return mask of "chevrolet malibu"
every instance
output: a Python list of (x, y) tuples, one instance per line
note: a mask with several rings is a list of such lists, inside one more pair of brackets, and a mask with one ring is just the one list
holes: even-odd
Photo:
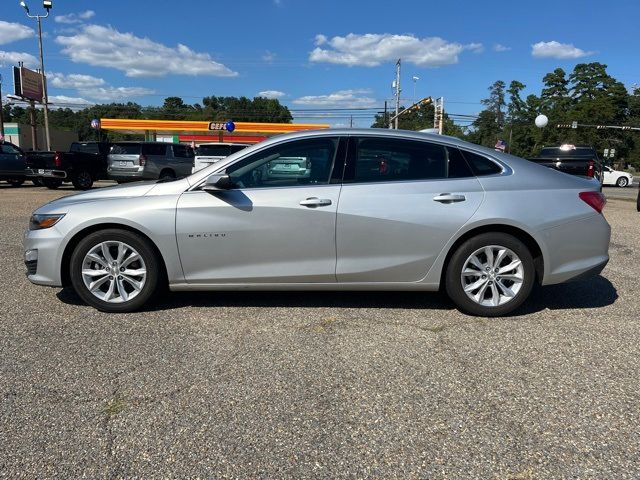
[(445, 291), (459, 310), (472, 315), (497, 316), (510, 313), (527, 299), (534, 284), (549, 285), (597, 275), (607, 264), (610, 228), (602, 213), (605, 201), (596, 181), (575, 177), (511, 156), (448, 137), (406, 131), (350, 130), (311, 131), (276, 137), (242, 150), (182, 180), (140, 183), (97, 190), (58, 199), (35, 210), (24, 238), (25, 261), (31, 283), (55, 287), (72, 286), (85, 303), (105, 312), (131, 312), (144, 306), (166, 285), (173, 291), (270, 290), (320, 290)]

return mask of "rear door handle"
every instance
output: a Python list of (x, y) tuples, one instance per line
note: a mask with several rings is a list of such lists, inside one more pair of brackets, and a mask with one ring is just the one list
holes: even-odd
[(312, 208), (320, 206), (327, 206), (332, 204), (332, 201), (329, 199), (320, 199), (316, 197), (311, 197), (304, 200), (300, 201), (300, 205)]
[(466, 200), (466, 197), (463, 195), (447, 193), (443, 193), (433, 198), (433, 200), (442, 203), (452, 203), (461, 202)]

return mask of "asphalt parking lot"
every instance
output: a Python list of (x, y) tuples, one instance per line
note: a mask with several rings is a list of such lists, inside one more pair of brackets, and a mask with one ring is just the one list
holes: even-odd
[(571, 284), (541, 288), (515, 316), (498, 319), (473, 318), (460, 314), (439, 294), (399, 293), (213, 293), (169, 295), (149, 312), (108, 316), (82, 305), (72, 292), (33, 286), (25, 279), (21, 236), (33, 208), (73, 190), (52, 191), (35, 187), (12, 188), (0, 183), (0, 317), (0, 476), (9, 478), (60, 477), (64, 478), (181, 477), (220, 478), (476, 478), (527, 479), (568, 478), (640, 478), (640, 285), (639, 269), (640, 217), (633, 202), (611, 199), (604, 211), (613, 228), (610, 263), (599, 277)]

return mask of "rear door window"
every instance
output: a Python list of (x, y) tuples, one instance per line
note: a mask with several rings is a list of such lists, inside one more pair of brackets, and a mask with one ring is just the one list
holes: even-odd
[(111, 146), (110, 154), (126, 154), (139, 155), (141, 152), (141, 144), (137, 143), (117, 143)]
[(476, 176), (482, 176), (498, 174), (502, 172), (502, 168), (497, 164), (491, 160), (481, 155), (471, 152), (465, 150), (461, 150), (462, 154), (469, 164)]
[(166, 156), (167, 152), (167, 144), (143, 144), (142, 150), (143, 154), (151, 156)]
[(177, 144), (173, 144), (173, 148), (174, 156), (178, 158), (192, 158), (193, 156), (193, 152), (191, 148), (185, 145)]
[(403, 181), (471, 177), (473, 174), (464, 159), (456, 148), (451, 148), (429, 142), (390, 138), (359, 138), (354, 153), (352, 148), (350, 164), (345, 180), (361, 183)]

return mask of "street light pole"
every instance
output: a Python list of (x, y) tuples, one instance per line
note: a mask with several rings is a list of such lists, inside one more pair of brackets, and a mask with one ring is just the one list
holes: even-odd
[(42, 38), (41, 19), (49, 17), (50, 10), (52, 7), (52, 2), (44, 0), (43, 5), (46, 10), (46, 15), (30, 15), (28, 7), (24, 1), (21, 2), (21, 6), (25, 9), (28, 17), (37, 19), (38, 27), (39, 48), (40, 58), (40, 67), (42, 78), (43, 110), (44, 114), (45, 134), (47, 150), (51, 150), (51, 142), (49, 125), (47, 85), (44, 66), (44, 62)]

